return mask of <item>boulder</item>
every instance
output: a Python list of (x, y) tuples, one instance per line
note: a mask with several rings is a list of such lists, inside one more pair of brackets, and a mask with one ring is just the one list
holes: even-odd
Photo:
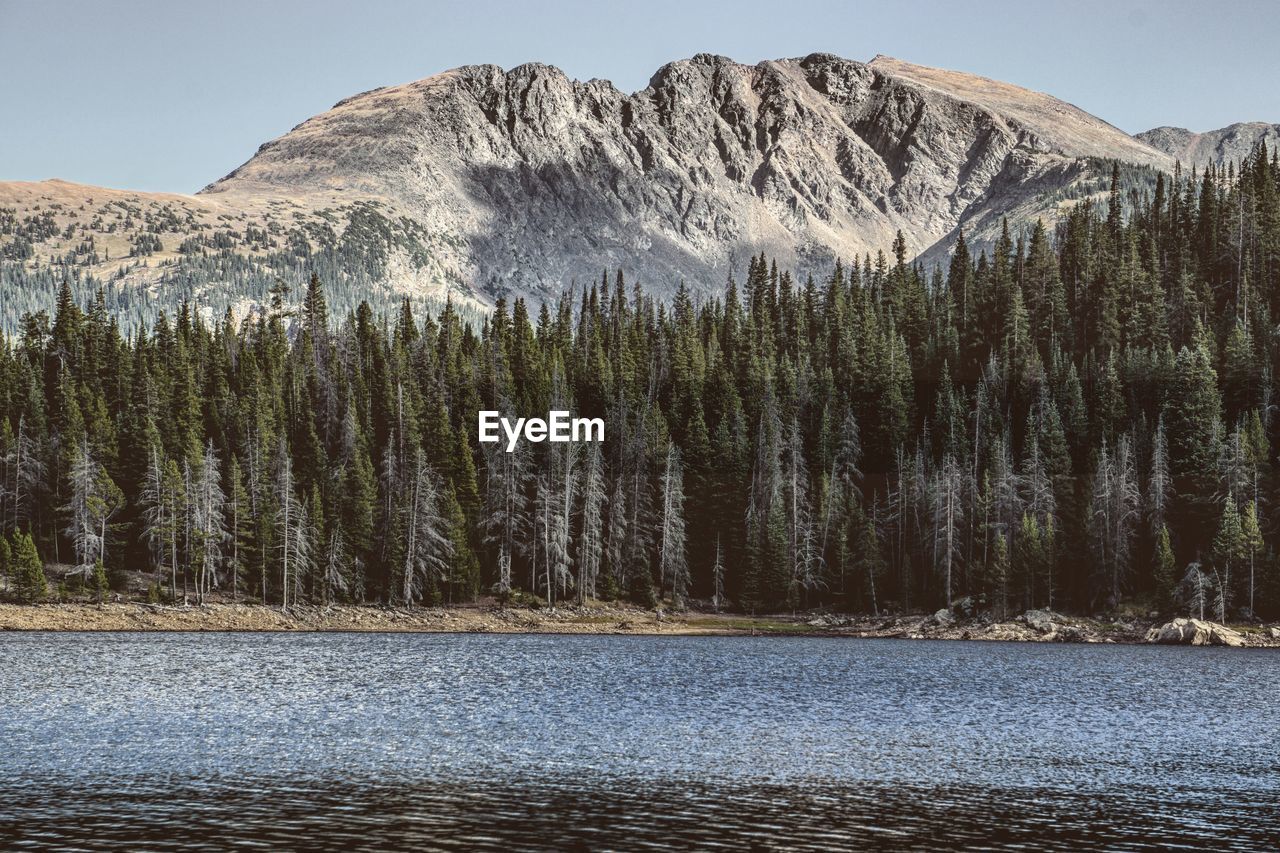
[(1274, 626), (1269, 627), (1269, 635), (1271, 639), (1276, 640), (1280, 640), (1280, 627)]
[(1219, 624), (1196, 619), (1178, 618), (1161, 626), (1153, 627), (1147, 634), (1146, 641), (1150, 643), (1192, 645), (1218, 645), (1239, 647), (1244, 645), (1244, 638), (1238, 632)]
[(944, 608), (939, 610), (932, 616), (932, 620), (938, 627), (948, 628), (954, 626), (956, 622), (956, 618), (949, 609)]
[(1029, 630), (1025, 625), (1018, 621), (1010, 621), (1008, 622), (999, 622), (989, 625), (984, 632), (984, 637), (991, 640), (1012, 641), (1039, 641), (1043, 639), (1040, 635)]
[(1052, 633), (1059, 628), (1055, 620), (1055, 614), (1047, 610), (1028, 610), (1022, 615), (1021, 619), (1026, 625), (1043, 634)]
[(1245, 639), (1243, 635), (1236, 631), (1225, 626), (1212, 623), (1212, 630), (1210, 641), (1211, 645), (1222, 645), (1236, 647), (1240, 647), (1245, 645)]
[(1058, 628), (1052, 639), (1057, 642), (1070, 643), (1081, 643), (1091, 641), (1085, 630), (1077, 626), (1066, 625)]

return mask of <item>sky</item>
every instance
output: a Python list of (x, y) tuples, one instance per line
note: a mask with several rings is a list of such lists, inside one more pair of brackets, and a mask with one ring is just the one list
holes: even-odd
[(864, 61), (883, 53), (913, 62), (975, 73), (1054, 94), (1132, 133), (1165, 124), (1207, 130), (1250, 119), (1280, 123), (1280, 53), (1273, 42), (1280, 31), (1280, 1), (1234, 0), (1226, 14), (1218, 3), (1177, 0), (1027, 0), (791, 2), (787, 0), (700, 3), (695, 0), (472, 2), (225, 0), (205, 3), (147, 0), (0, 0), (0, 180), (63, 179), (99, 185), (153, 191), (194, 192), (246, 161), (260, 145), (347, 96), (379, 86), (403, 83), (464, 64), (495, 63), (507, 68), (532, 60), (557, 65), (575, 79), (606, 78), (628, 93), (643, 88), (659, 65), (704, 51), (745, 62), (826, 52)]

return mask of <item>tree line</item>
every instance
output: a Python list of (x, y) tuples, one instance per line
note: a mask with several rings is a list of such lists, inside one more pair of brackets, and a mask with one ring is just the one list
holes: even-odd
[[(1013, 235), (1007, 226), (990, 251), (971, 251), (961, 231), (947, 270), (909, 264), (901, 234), (888, 252), (836, 264), (823, 279), (798, 281), (764, 257), (752, 258), (741, 283), (730, 277), (721, 297), (696, 302), (683, 284), (664, 302), (613, 271), (547, 305), (501, 299), (482, 322), (466, 323), (452, 305), (422, 316), (408, 303), (381, 315), (366, 304), (332, 318), (321, 276), (313, 275), (297, 311), (282, 296), (247, 318), (207, 324), (187, 305), (126, 338), (102, 298), (82, 307), (64, 283), (53, 315), (29, 312), (0, 352), (0, 526), (9, 538), (0, 555), (14, 595), (44, 595), (37, 558), (75, 566), (72, 577), (102, 592), (124, 568), (148, 571), (154, 598), (258, 600), (287, 607), (302, 602), (456, 603), (489, 594), (557, 602), (602, 599), (760, 611), (820, 606), (871, 612), (947, 607), (966, 597), (1000, 615), (1035, 606), (1101, 612), (1124, 604), (1222, 618), (1279, 613), (1273, 377), (1278, 349), (1272, 319), (1280, 305), (1280, 163), (1262, 146), (1242, 163), (1159, 177), (1152, 189), (1121, 192), (1117, 167), (1107, 199), (1073, 205), (1056, 224)], [(479, 408), (521, 418), (563, 408), (607, 422), (604, 444), (479, 444), (475, 438)]]

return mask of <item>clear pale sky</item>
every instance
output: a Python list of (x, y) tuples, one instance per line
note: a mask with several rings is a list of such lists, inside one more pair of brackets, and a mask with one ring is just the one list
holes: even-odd
[(37, 180), (52, 177), (115, 187), (193, 192), (247, 160), (259, 145), (353, 93), (421, 78), (462, 64), (495, 63), (508, 68), (534, 59), (559, 66), (576, 79), (607, 78), (627, 93), (642, 88), (663, 62), (712, 51), (746, 63), (823, 51), (865, 61), (880, 52), (918, 63), (972, 72), (1052, 93), (1133, 133), (1166, 123), (1204, 131), (1247, 119), (1280, 122), (1280, 1), (1238, 0), (1225, 7), (1216, 2), (1089, 0), (1072, 2), (879, 0), (875, 2), (667, 2), (419, 2), (309, 0), (192, 2), (57, 0), (0, 0), (0, 180)]

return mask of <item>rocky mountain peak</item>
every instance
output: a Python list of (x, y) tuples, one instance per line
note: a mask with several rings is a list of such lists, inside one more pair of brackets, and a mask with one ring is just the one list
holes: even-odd
[[(714, 292), (753, 255), (765, 252), (798, 274), (824, 274), (832, 261), (887, 249), (900, 231), (911, 253), (932, 261), (946, 254), (960, 225), (977, 244), (994, 239), (1005, 216), (1015, 228), (1055, 218), (1066, 199), (1091, 191), (1110, 158), (1140, 167), (1173, 168), (1171, 155), (1049, 95), (973, 75), (922, 66), (879, 54), (868, 64), (825, 53), (746, 64), (708, 52), (662, 65), (642, 90), (626, 95), (606, 80), (576, 81), (554, 66), (531, 61), (507, 70), (492, 64), (464, 66), (409, 83), (375, 89), (347, 98), (262, 146), (253, 157), (188, 203), (210, 205), (209, 221), (221, 221), (227, 210), (276, 212), (292, 208), (297, 240), (342, 240), (356, 209), (404, 232), (378, 251), (382, 266), (414, 288), (462, 289), (481, 302), (509, 292), (545, 298), (618, 266), (659, 292), (685, 280), (695, 291)], [(302, 229), (298, 216), (322, 219)]]

